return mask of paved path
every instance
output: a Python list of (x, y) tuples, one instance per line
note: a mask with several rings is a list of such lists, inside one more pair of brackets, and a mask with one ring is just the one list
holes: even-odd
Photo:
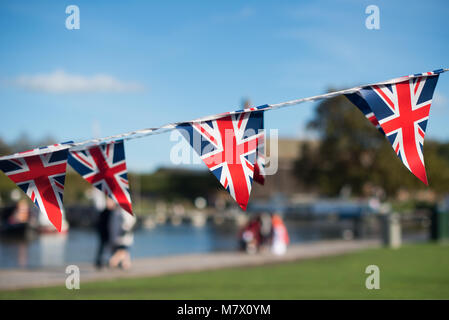
[[(343, 254), (367, 248), (380, 247), (380, 242), (376, 240), (362, 240), (360, 241), (323, 241), (291, 245), (284, 256), (275, 256), (268, 252), (253, 255), (237, 252), (228, 252), (181, 255), (177, 256), (134, 259), (132, 268), (126, 271), (118, 270), (104, 270), (98, 271), (89, 264), (79, 264), (81, 283), (91, 281), (148, 276), (154, 276), (186, 272), (216, 269), (230, 267), (263, 265), (267, 264)], [(51, 268), (27, 270), (0, 270), (0, 290), (4, 290), (57, 285), (65, 286), (65, 267)]]

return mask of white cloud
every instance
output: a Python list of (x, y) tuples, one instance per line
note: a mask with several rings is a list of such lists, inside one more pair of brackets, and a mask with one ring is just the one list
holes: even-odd
[(238, 11), (235, 16), (241, 18), (245, 18), (250, 17), (254, 15), (255, 15), (255, 9), (252, 7), (245, 6)]
[(448, 98), (444, 95), (440, 93), (436, 92), (434, 95), (433, 100), (434, 104), (435, 104), (439, 105), (444, 106), (449, 102)]
[(252, 17), (256, 14), (256, 10), (253, 7), (245, 6), (238, 10), (230, 13), (221, 13), (217, 15), (215, 15), (211, 17), (212, 21), (220, 23), (227, 23), (240, 21), (245, 20)]
[(444, 95), (438, 92), (435, 92), (432, 101), (432, 109), (431, 109), (433, 113), (441, 114), (443, 113), (447, 113), (448, 109), (447, 106), (448, 108), (449, 99)]
[(142, 84), (135, 82), (124, 82), (110, 75), (104, 74), (97, 74), (90, 76), (86, 76), (75, 74), (71, 74), (67, 73), (62, 70), (57, 70), (53, 72), (31, 75), (21, 75), (9, 82), (11, 85), (33, 91), (51, 93), (87, 93), (110, 92), (135, 92), (144, 90), (144, 86)]

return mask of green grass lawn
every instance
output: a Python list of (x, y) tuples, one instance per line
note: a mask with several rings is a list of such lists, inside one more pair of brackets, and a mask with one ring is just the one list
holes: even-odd
[[(417, 245), (408, 245), (398, 250), (384, 249), (372, 249), (336, 257), (330, 257), (257, 267), (246, 267), (200, 272), (194, 272), (149, 278), (124, 279), (98, 282), (81, 283), (81, 290), (68, 290), (63, 286), (57, 287), (0, 292), (0, 299), (449, 299), (449, 246), (438, 244), (421, 244)], [(380, 269), (380, 290), (366, 290), (364, 281), (368, 275), (364, 273), (366, 266), (376, 264)]]

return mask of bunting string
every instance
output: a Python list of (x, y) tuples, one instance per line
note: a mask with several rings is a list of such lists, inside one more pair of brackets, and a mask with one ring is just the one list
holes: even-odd
[[(268, 111), (309, 102), (332, 98), (340, 95), (344, 95), (354, 93), (364, 88), (376, 85), (385, 85), (399, 82), (424, 76), (435, 75), (449, 71), (448, 67), (429, 72), (415, 74), (392, 79), (386, 81), (364, 85), (314, 96), (298, 99), (288, 101), (275, 104), (263, 105), (259, 107), (244, 109), (211, 115), (187, 121), (183, 121), (171, 123), (158, 127), (142, 129), (100, 138), (91, 139), (80, 142), (71, 142), (67, 144), (76, 150), (80, 150), (89, 145), (94, 145), (117, 140), (129, 140), (164, 133), (173, 130), (178, 126), (185, 123), (189, 123), (210, 121), (218, 119), (226, 115), (236, 114), (254, 111)], [(11, 159), (21, 154), (17, 154), (0, 157), (0, 160)], [(36, 151), (36, 154), (40, 154), (48, 151), (43, 150), (41, 151)], [(44, 149), (51, 146), (49, 146), (42, 148)]]
[(424, 162), (423, 145), (433, 95), (439, 76), (449, 69), (439, 69), (434, 71), (401, 77), (385, 81), (332, 92), (320, 95), (273, 104), (247, 108), (180, 122), (169, 123), (160, 127), (150, 128), (79, 142), (67, 142), (43, 147), (6, 156), (0, 157), (0, 168), (39, 208), (45, 214), (57, 229), (61, 231), (63, 208), (63, 195), (67, 163), (88, 182), (116, 201), (123, 210), (132, 215), (132, 207), (126, 167), (124, 141), (167, 132), (173, 130), (178, 130), (242, 209), (246, 210), (250, 195), (253, 180), (261, 184), (264, 183), (265, 150), (264, 143), (264, 112), (313, 101), (328, 99), (342, 95), (346, 96), (389, 141), (398, 157), (411, 172), (424, 183), (428, 184)]

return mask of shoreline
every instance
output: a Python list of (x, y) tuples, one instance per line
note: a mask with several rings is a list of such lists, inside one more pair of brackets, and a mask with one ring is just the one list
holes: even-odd
[[(257, 254), (249, 255), (243, 252), (224, 252), (180, 255), (134, 259), (131, 270), (115, 270), (107, 269), (97, 270), (91, 264), (85, 263), (76, 264), (80, 270), (80, 283), (126, 278), (153, 277), (172, 274), (237, 267), (249, 267), (308, 259), (345, 254), (369, 248), (381, 247), (381, 241), (377, 239), (371, 240), (342, 240), (320, 241), (289, 245), (286, 255), (276, 256), (267, 250)], [(41, 287), (55, 286), (59, 285), (64, 286), (67, 275), (64, 267), (53, 267), (51, 268), (26, 270), (8, 269), (0, 270), (0, 290), (4, 291), (11, 290)]]

